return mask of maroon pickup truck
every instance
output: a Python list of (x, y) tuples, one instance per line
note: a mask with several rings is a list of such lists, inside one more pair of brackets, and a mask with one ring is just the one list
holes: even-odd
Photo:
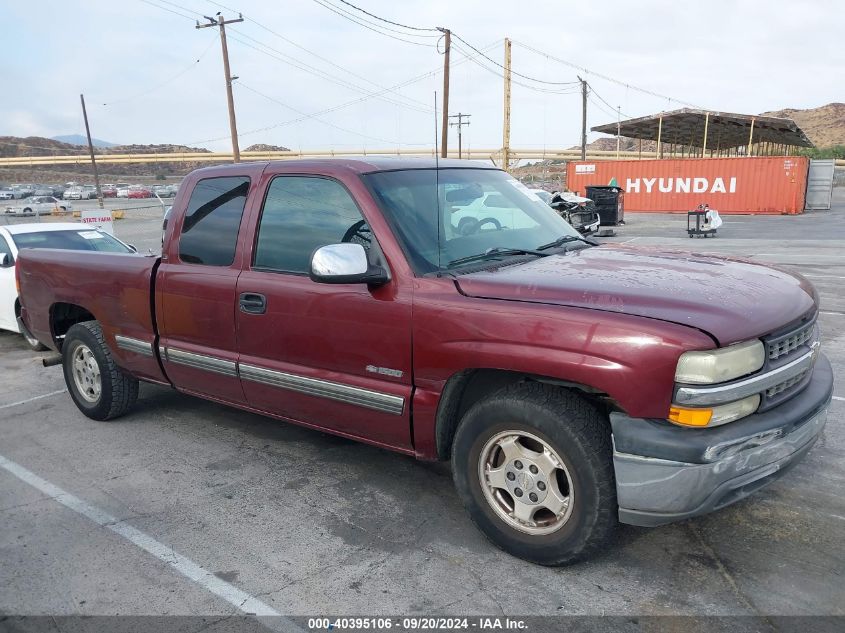
[(563, 564), (592, 554), (611, 541), (617, 522), (654, 526), (706, 513), (739, 500), (780, 476), (812, 447), (824, 427), (833, 381), (831, 365), (819, 351), (818, 294), (809, 282), (793, 273), (744, 261), (589, 242), (506, 172), (465, 161), (363, 159), (249, 163), (203, 169), (190, 173), (175, 200), (160, 258), (129, 254), (24, 250), (17, 264), (24, 322), (41, 342), (62, 353), (65, 379), (73, 401), (88, 418), (107, 420), (126, 413), (137, 399), (139, 380), (166, 385), (186, 393), (429, 460), (451, 460), (455, 485), (473, 521), (493, 542), (514, 555), (543, 564)]

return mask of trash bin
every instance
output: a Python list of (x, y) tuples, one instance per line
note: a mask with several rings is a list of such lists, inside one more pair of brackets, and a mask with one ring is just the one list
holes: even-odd
[(601, 226), (624, 224), (624, 191), (621, 187), (615, 186), (586, 186), (586, 197), (591, 199), (595, 204), (600, 220)]

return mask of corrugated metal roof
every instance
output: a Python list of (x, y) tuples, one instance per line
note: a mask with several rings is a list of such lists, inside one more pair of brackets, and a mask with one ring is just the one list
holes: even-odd
[(705, 124), (707, 124), (707, 148), (711, 149), (743, 146), (748, 144), (753, 121), (753, 142), (767, 142), (805, 147), (813, 147), (812, 143), (798, 125), (791, 119), (683, 108), (677, 110), (592, 127), (592, 131), (620, 136), (657, 141), (662, 116), (661, 142), (703, 147)]

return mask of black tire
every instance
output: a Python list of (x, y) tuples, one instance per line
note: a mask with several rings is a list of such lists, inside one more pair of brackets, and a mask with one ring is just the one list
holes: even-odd
[[(461, 420), (453, 443), (452, 464), (455, 485), (473, 522), (494, 544), (512, 555), (539, 564), (552, 566), (569, 564), (586, 558), (611, 544), (618, 522), (616, 493), (612, 456), (611, 434), (608, 422), (591, 403), (568, 390), (538, 383), (522, 383), (501, 390), (472, 406)], [(482, 450), (487, 442), (505, 431), (525, 431), (539, 438), (555, 451), (565, 466), (569, 478), (571, 510), (567, 520), (549, 534), (529, 534), (514, 527), (499, 515), (485, 495), (479, 467)]]
[[(137, 379), (125, 374), (117, 367), (105, 342), (100, 324), (95, 321), (87, 321), (73, 325), (67, 332), (62, 348), (64, 378), (69, 392), (77, 407), (89, 418), (102, 421), (113, 419), (126, 413), (137, 401), (139, 384)], [(99, 372), (101, 387), (98, 396), (93, 402), (81, 392), (74, 377), (72, 365), (74, 356), (82, 345), (91, 351)]]

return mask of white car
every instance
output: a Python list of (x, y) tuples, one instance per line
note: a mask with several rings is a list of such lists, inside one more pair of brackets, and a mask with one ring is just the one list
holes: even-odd
[(63, 196), (63, 200), (72, 200), (70, 199), (81, 200), (87, 196), (87, 192), (83, 193), (83, 188), (79, 186), (75, 186), (69, 188), (64, 191)]
[(72, 205), (66, 201), (50, 196), (36, 196), (26, 199), (19, 204), (13, 207), (6, 207), (5, 214), (24, 215), (48, 215), (53, 213), (72, 211)]
[(49, 248), (109, 252), (134, 253), (135, 249), (104, 232), (80, 223), (30, 223), (0, 226), (0, 329), (21, 333), (31, 348), (36, 351), (47, 349), (29, 333), (20, 319), (20, 306), (15, 279), (15, 264), (19, 251), (24, 248)]
[[(446, 203), (450, 208), (451, 213), (450, 222), (451, 226), (446, 229), (454, 236), (468, 236), (479, 232), (533, 228), (538, 225), (537, 221), (526, 213), (520, 206), (497, 191), (485, 191), (472, 187), (458, 187), (446, 193)], [(545, 205), (540, 198), (528, 192), (526, 187), (523, 192), (515, 187), (514, 195), (526, 195), (541, 208)]]
[(550, 204), (552, 199), (552, 194), (549, 192), (542, 189), (533, 188), (529, 188), (528, 191), (540, 198), (541, 201), (547, 204)]
[(116, 194), (117, 199), (118, 198), (128, 198), (129, 196), (129, 191), (130, 187), (128, 186), (123, 187), (119, 186), (118, 186)]

